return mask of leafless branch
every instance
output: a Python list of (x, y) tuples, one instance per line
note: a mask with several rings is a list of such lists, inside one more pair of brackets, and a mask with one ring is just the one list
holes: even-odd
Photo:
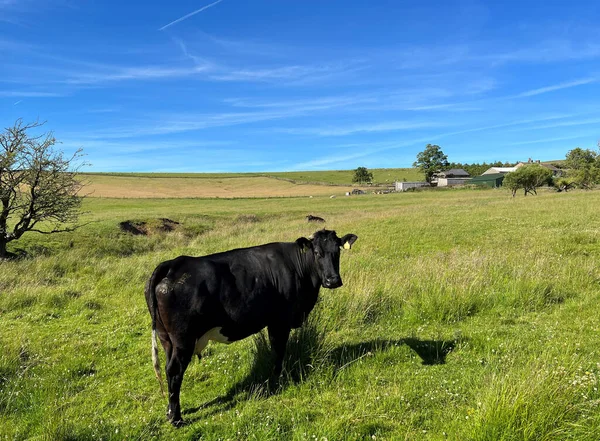
[(77, 222), (82, 201), (85, 196), (80, 194), (84, 184), (79, 177), (79, 172), (86, 163), (82, 161), (83, 153), (81, 148), (66, 158), (63, 153), (54, 149), (57, 141), (53, 133), (31, 134), (30, 131), (40, 128), (45, 123), (35, 122), (26, 124), (20, 119), (0, 134), (0, 258), (6, 254), (6, 243), (16, 240), (29, 231), (47, 234), (72, 231), (78, 227)]

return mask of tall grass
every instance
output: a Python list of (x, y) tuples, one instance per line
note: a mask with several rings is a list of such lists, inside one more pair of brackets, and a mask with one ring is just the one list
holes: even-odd
[[(597, 209), (600, 192), (541, 193), (538, 197), (513, 199), (504, 191), (455, 191), (351, 197), (347, 198), (203, 200), (131, 200), (97, 199), (87, 201), (89, 225), (70, 235), (26, 236), (14, 246), (20, 248), (25, 258), (0, 263), (0, 438), (69, 440), (86, 439), (317, 439), (596, 440), (600, 429), (597, 392), (600, 282)], [(182, 405), (188, 426), (173, 430), (165, 420), (166, 405), (154, 378), (150, 360), (149, 319), (142, 287), (157, 263), (181, 254), (198, 255), (274, 241), (292, 241), (317, 229), (303, 220), (308, 211), (326, 217), (328, 228), (360, 236), (351, 251), (342, 251), (341, 272), (345, 286), (333, 291), (322, 289), (321, 299), (305, 327), (292, 334), (280, 384), (268, 384), (273, 360), (264, 334), (228, 346), (210, 343), (202, 360), (191, 363), (183, 382)], [(176, 231), (135, 237), (119, 231), (119, 221), (150, 220), (166, 217), (182, 223)]]

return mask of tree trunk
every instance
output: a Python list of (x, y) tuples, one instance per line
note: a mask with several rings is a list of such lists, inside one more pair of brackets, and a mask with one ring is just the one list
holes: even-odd
[(4, 239), (0, 237), (0, 259), (6, 258), (7, 256), (7, 251), (6, 247), (7, 243)]

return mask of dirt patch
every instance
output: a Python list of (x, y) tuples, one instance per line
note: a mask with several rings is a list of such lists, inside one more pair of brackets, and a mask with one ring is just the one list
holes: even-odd
[(135, 235), (147, 235), (148, 233), (147, 226), (146, 222), (134, 222), (129, 220), (125, 221), (119, 223), (119, 228), (120, 226), (121, 231)]
[(143, 235), (147, 236), (157, 232), (173, 232), (180, 224), (179, 222), (166, 218), (159, 218), (159, 219), (148, 221), (135, 221), (129, 220), (118, 223), (121, 231), (134, 235)]
[(160, 231), (169, 232), (175, 230), (180, 224), (179, 222), (166, 218), (161, 218), (158, 220), (162, 223), (157, 227)]

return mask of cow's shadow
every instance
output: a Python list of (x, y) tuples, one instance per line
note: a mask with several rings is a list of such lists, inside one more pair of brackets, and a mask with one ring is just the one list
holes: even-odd
[[(364, 357), (398, 346), (407, 345), (421, 358), (423, 365), (437, 365), (446, 363), (446, 357), (457, 345), (457, 340), (421, 340), (417, 338), (391, 339), (376, 339), (353, 344), (345, 344), (332, 348), (325, 348), (324, 343), (324, 334), (315, 327), (303, 327), (301, 331), (291, 337), (287, 347), (283, 374), (277, 381), (272, 377), (273, 365), (273, 356), (265, 335), (261, 333), (256, 337), (252, 367), (246, 376), (231, 386), (226, 393), (197, 407), (184, 410), (189, 423), (226, 411), (234, 407), (238, 401), (251, 398), (266, 398), (279, 393), (291, 385), (303, 382), (312, 373), (315, 357), (319, 364), (333, 366), (334, 376)], [(192, 416), (202, 410), (211, 408), (210, 412)]]

